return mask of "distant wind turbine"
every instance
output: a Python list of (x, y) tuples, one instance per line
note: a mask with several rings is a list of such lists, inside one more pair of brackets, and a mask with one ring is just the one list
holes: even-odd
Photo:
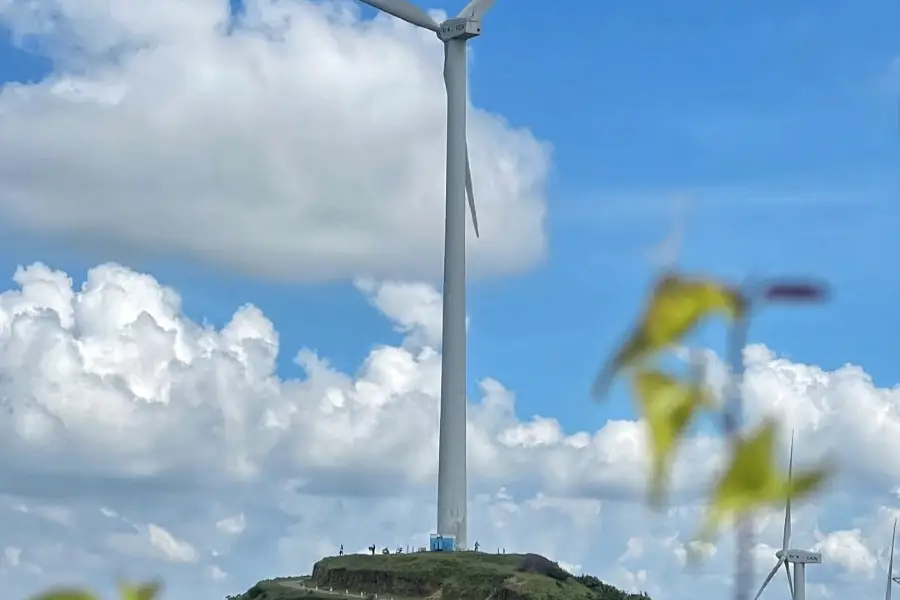
[(895, 518), (893, 529), (889, 563), (887, 571), (887, 580), (886, 585), (885, 600), (891, 600), (892, 586), (892, 582), (900, 583), (900, 578), (893, 576), (893, 564), (895, 540), (897, 525), (897, 521)]
[(360, 0), (366, 4), (414, 25), (435, 32), (444, 45), (444, 65), (443, 74), (447, 95), (446, 195), (444, 252), (442, 372), (439, 444), (437, 530), (439, 536), (455, 536), (458, 547), (467, 548), (466, 410), (466, 300), (465, 199), (467, 195), (476, 238), (479, 232), (468, 153), (466, 131), (467, 41), (481, 34), (481, 19), (493, 4), (493, 0), (473, 0), (454, 18), (438, 23), (420, 8), (404, 0)]
[[(760, 588), (754, 599), (758, 600), (767, 586), (779, 569), (783, 566), (791, 592), (792, 600), (805, 600), (805, 565), (810, 564), (822, 564), (822, 553), (790, 549), (791, 527), (791, 503), (789, 497), (786, 506), (782, 549), (775, 553), (778, 560)], [(793, 446), (793, 434), (790, 448), (789, 469), (789, 482), (792, 474)], [(792, 580), (789, 564), (794, 564), (793, 582)]]

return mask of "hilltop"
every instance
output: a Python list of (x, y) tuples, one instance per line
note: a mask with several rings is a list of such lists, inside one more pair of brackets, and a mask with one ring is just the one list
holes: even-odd
[(368, 555), (351, 555), (325, 558), (316, 563), (310, 576), (261, 581), (242, 595), (228, 597), (232, 600), (346, 600), (364, 598), (368, 600), (513, 600), (648, 600), (648, 596), (630, 594), (604, 583), (589, 575), (574, 576), (560, 568), (556, 563), (535, 554), (494, 554), (475, 552), (419, 552), (410, 554)]

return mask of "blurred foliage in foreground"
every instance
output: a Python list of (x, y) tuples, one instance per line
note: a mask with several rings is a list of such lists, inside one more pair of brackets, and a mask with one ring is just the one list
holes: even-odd
[[(646, 422), (651, 466), (648, 500), (654, 508), (661, 506), (665, 499), (670, 469), (679, 445), (693, 422), (704, 413), (720, 426), (731, 446), (728, 464), (717, 481), (699, 538), (710, 539), (724, 521), (744, 516), (765, 505), (783, 504), (788, 498), (798, 498), (812, 493), (822, 485), (829, 472), (824, 465), (795, 475), (790, 479), (777, 467), (775, 446), (778, 423), (768, 419), (743, 436), (736, 426), (740, 419), (741, 402), (728, 404), (714, 397), (703, 380), (705, 373), (695, 370), (685, 377), (664, 371), (657, 365), (665, 352), (680, 344), (704, 322), (715, 317), (724, 318), (730, 325), (739, 357), (743, 346), (742, 336), (734, 336), (735, 332), (747, 326), (752, 302), (740, 289), (707, 278), (693, 278), (669, 272), (658, 279), (643, 314), (622, 345), (602, 369), (593, 386), (594, 399), (601, 400), (614, 379), (621, 375), (629, 377), (638, 411)], [(808, 286), (781, 286), (784, 299), (817, 299)], [(733, 393), (740, 394), (739, 380)]]
[[(161, 588), (160, 584), (156, 582), (133, 585), (126, 583), (119, 583), (119, 600), (157, 600)], [(31, 598), (31, 600), (99, 600), (98, 596), (86, 590), (74, 588), (56, 588), (38, 595)]]

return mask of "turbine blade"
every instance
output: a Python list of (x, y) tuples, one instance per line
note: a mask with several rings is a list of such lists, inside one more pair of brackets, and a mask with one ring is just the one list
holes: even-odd
[(892, 536), (892, 541), (887, 577), (885, 600), (890, 600), (892, 593), (892, 582), (893, 563), (895, 539), (897, 526), (897, 520), (895, 519)]
[[(784, 529), (782, 550), (786, 551), (790, 543), (791, 533), (791, 505), (790, 496), (788, 496), (786, 503), (786, 507)], [(790, 484), (792, 476), (793, 444), (794, 444), (793, 435), (793, 431), (792, 433), (789, 460), (789, 467), (788, 480)]]
[(394, 16), (409, 23), (435, 32), (439, 32), (439, 24), (426, 13), (425, 11), (405, 0), (361, 0), (362, 2), (390, 15)]
[(793, 579), (792, 579), (788, 563), (784, 561), (784, 567), (789, 587), (791, 595), (791, 599), (793, 600), (794, 594)]
[(677, 197), (674, 203), (672, 226), (667, 236), (654, 248), (649, 251), (650, 259), (659, 270), (665, 272), (671, 272), (675, 271), (679, 256), (683, 246), (684, 233), (686, 221), (686, 217), (691, 199), (687, 197)]
[(784, 558), (780, 558), (763, 583), (758, 592), (754, 598), (754, 600), (758, 600), (761, 595), (766, 587), (772, 579), (784, 562)]
[[(466, 169), (465, 190), (471, 215), (476, 237), (480, 237), (480, 233), (478, 223), (474, 197), (473, 182), (471, 173), (468, 149), (466, 141)], [(444, 66), (443, 75), (446, 88), (449, 94), (448, 68), (449, 48), (447, 42), (444, 45)]]
[(493, 4), (494, 0), (472, 0), (458, 13), (457, 18), (467, 18), (476, 20), (480, 20), (483, 15), (490, 9)]
[(480, 237), (477, 215), (474, 196), (473, 185), (468, 152), (468, 148), (466, 146), (466, 181), (465, 183), (468, 202), (474, 229), (476, 237)]

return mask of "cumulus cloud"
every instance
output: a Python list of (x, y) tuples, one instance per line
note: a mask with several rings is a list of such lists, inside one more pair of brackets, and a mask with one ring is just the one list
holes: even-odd
[(356, 287), (370, 298), (370, 303), (389, 319), (396, 323), (395, 330), (405, 335), (405, 341), (415, 347), (439, 347), (442, 337), (442, 298), (439, 292), (432, 286), (422, 283), (394, 282), (390, 281), (378, 283), (367, 279), (361, 279), (356, 281)]
[(20, 561), (21, 553), (21, 549), (17, 547), (11, 546), (4, 549), (4, 559), (8, 565), (15, 567), (20, 565)]
[(114, 533), (107, 536), (106, 543), (114, 550), (125, 555), (152, 557), (175, 563), (191, 563), (197, 561), (197, 551), (188, 541), (178, 538), (166, 529), (150, 522), (144, 526), (136, 526), (134, 533)]
[(240, 535), (245, 530), (246, 526), (245, 518), (243, 513), (238, 514), (221, 520), (216, 523), (216, 528), (227, 535)]
[[(305, 374), (294, 380), (278, 376), (275, 365), (283, 344), (273, 323), (255, 306), (241, 306), (220, 330), (186, 317), (178, 292), (116, 263), (94, 267), (79, 288), (68, 274), (36, 264), (16, 270), (13, 287), (0, 295), (0, 510), (8, 524), (0, 575), (25, 591), (46, 585), (48, 572), (60, 580), (109, 579), (124, 561), (137, 576), (165, 575), (171, 600), (192, 597), (195, 589), (235, 593), (261, 577), (303, 573), (316, 558), (337, 550), (422, 545), (433, 525), (440, 354), (438, 349), (440, 304), (433, 289), (406, 282), (360, 284), (360, 291), (409, 337), (398, 346), (376, 346), (355, 374), (342, 373), (311, 351), (301, 348), (295, 357)], [(702, 512), (701, 502), (721, 445), (716, 438), (698, 434), (686, 442), (674, 472), (673, 506), (657, 516), (642, 507), (647, 471), (643, 423), (626, 419), (610, 420), (598, 431), (570, 431), (549, 415), (523, 419), (516, 414), (515, 394), (498, 381), (486, 378), (469, 406), (472, 538), (486, 551), (535, 551), (629, 589), (676, 600), (694, 598), (698, 583), (720, 598), (730, 581), (731, 538), (726, 534), (714, 544), (698, 545), (691, 540)], [(847, 475), (819, 501), (796, 506), (793, 546), (822, 549), (827, 563), (810, 571), (810, 589), (839, 595), (880, 588), (896, 506), (897, 465), (884, 460), (876, 467), (866, 464), (872, 455), (894, 456), (900, 417), (898, 390), (877, 388), (860, 368), (847, 366), (832, 372), (782, 359), (763, 346), (753, 346), (746, 352), (748, 413), (753, 419), (775, 411), (788, 422), (780, 442), (786, 451), (790, 428), (796, 429), (798, 464), (828, 453), (838, 459)], [(759, 570), (766, 569), (781, 538), (782, 514), (775, 508), (757, 519)], [(697, 571), (684, 570), (688, 551), (707, 559)]]
[[(35, 232), (59, 234), (112, 248), (157, 252), (161, 248), (253, 274), (295, 280), (397, 275), (431, 277), (440, 274), (443, 232), (445, 96), (441, 74), (442, 48), (433, 34), (386, 17), (364, 22), (355, 2), (246, 0), (239, 15), (229, 14), (229, 2), (214, 0), (161, 0), (150, 6), (137, 0), (118, 0), (114, 8), (103, 2), (76, 0), (0, 0), (0, 21), (20, 44), (51, 59), (56, 69), (39, 83), (5, 84), (0, 93), (0, 211), (4, 222)], [(471, 106), (468, 135), (482, 237), (471, 245), (473, 275), (518, 271), (540, 260), (545, 250), (544, 219), (549, 147), (499, 116)]]
[(834, 531), (823, 536), (813, 549), (822, 552), (824, 560), (838, 564), (851, 574), (872, 577), (877, 566), (877, 562), (873, 553), (866, 545), (860, 529)]
[[(149, 277), (110, 263), (91, 270), (81, 290), (73, 290), (68, 276), (39, 264), (17, 271), (14, 278), (21, 288), (0, 295), (0, 366), (5, 374), (0, 385), (8, 413), (0, 417), (6, 468), (19, 475), (14, 482), (31, 493), (54, 493), (51, 482), (164, 479), (170, 487), (228, 485), (259, 479), (265, 472), (304, 474), (300, 485), (310, 491), (351, 491), (354, 485), (380, 494), (401, 483), (430, 481), (435, 475), (440, 356), (433, 346), (378, 347), (367, 359), (356, 379), (333, 370), (326, 361), (305, 349), (295, 359), (306, 372), (306, 379), (283, 381), (274, 373), (279, 341), (273, 325), (256, 307), (242, 306), (220, 332), (197, 324), (180, 314), (180, 296)], [(634, 422), (612, 422), (603, 432), (567, 434), (555, 419), (540, 417), (521, 423), (514, 413), (514, 395), (494, 379), (482, 382), (482, 400), (472, 407), (472, 468), (498, 483), (522, 472), (554, 491), (592, 490), (628, 496), (642, 487), (642, 428)], [(373, 303), (390, 311), (408, 307), (399, 324), (422, 342), (438, 340), (432, 326), (439, 319), (440, 305), (420, 285), (393, 286), (394, 301), (382, 302), (383, 285), (374, 290)], [(338, 470), (353, 463), (354, 477)], [(205, 431), (204, 444), (197, 445), (196, 431)]]

